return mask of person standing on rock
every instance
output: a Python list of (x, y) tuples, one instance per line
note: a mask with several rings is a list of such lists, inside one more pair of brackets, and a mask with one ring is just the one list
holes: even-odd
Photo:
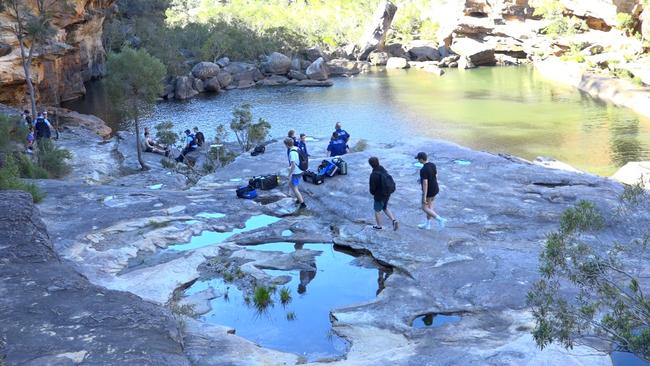
[(374, 198), (374, 205), (373, 205), (376, 223), (372, 228), (379, 230), (383, 229), (381, 222), (381, 210), (392, 221), (393, 230), (398, 230), (399, 224), (395, 217), (388, 207), (390, 196), (395, 190), (395, 183), (384, 167), (380, 165), (377, 157), (371, 157), (368, 161), (369, 164), (373, 169), (369, 179), (369, 189), (370, 193)]
[(196, 142), (196, 143), (198, 146), (199, 147), (203, 146), (204, 142), (205, 142), (205, 138), (203, 133), (199, 131), (198, 127), (194, 127), (193, 129)]
[(299, 190), (298, 186), (299, 186), (303, 171), (300, 167), (300, 156), (299, 149), (294, 146), (294, 141), (291, 137), (287, 137), (284, 141), (285, 145), (289, 151), (288, 157), (289, 163), (288, 176), (287, 174), (289, 188), (294, 194), (296, 198), (296, 203), (300, 205), (300, 209), (307, 208), (305, 203), (302, 195)]
[(338, 137), (342, 139), (345, 143), (347, 146), (350, 136), (347, 132), (348, 131), (343, 130), (340, 122), (336, 122), (335, 127), (335, 132), (337, 133)]
[(422, 208), (426, 215), (426, 221), (418, 225), (419, 228), (427, 230), (431, 229), (431, 219), (435, 219), (438, 223), (440, 228), (445, 227), (446, 219), (445, 219), (434, 211), (434, 201), (435, 197), (439, 192), (439, 188), (437, 180), (437, 168), (432, 162), (428, 162), (428, 155), (424, 152), (419, 152), (415, 157), (423, 166), (420, 170), (420, 180), (422, 192), (421, 202)]
[(32, 122), (32, 118), (29, 110), (24, 110), (22, 114), (22, 119), (24, 122), (24, 126), (28, 128), (29, 128), (33, 127)]
[(300, 135), (300, 139), (298, 140), (296, 145), (300, 151), (301, 151), (307, 156), (309, 156), (307, 149), (306, 142), (306, 135), (305, 133), (301, 133)]

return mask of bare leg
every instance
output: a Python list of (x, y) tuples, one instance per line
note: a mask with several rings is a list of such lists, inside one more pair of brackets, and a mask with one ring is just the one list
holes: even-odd
[(381, 221), (381, 219), (380, 212), (374, 211), (376, 212), (374, 212), (377, 225), (377, 226), (381, 227), (382, 226)]
[[(390, 210), (391, 209), (385, 208), (383, 211), (391, 221), (395, 221), (396, 220), (394, 215), (393, 214)], [(378, 213), (377, 214), (378, 216)]]
[(427, 216), (427, 220), (431, 220), (433, 218), (437, 218), (440, 216), (434, 211), (433, 207), (434, 199), (433, 197), (427, 199), (426, 203), (423, 203), (422, 208), (422, 209), (426, 214)]
[(304, 203), (303, 197), (302, 196), (298, 188), (298, 186), (294, 185), (291, 183), (290, 182), (290, 186), (296, 197), (301, 204)]

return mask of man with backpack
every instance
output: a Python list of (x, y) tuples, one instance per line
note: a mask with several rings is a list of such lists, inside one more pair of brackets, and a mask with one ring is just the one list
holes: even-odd
[(415, 157), (423, 166), (420, 171), (420, 180), (422, 192), (422, 209), (426, 215), (426, 221), (417, 226), (421, 229), (430, 230), (431, 226), (431, 218), (435, 219), (438, 223), (440, 228), (445, 227), (446, 219), (436, 213), (433, 208), (435, 196), (439, 193), (439, 188), (437, 180), (437, 170), (435, 164), (428, 162), (428, 158), (427, 154), (423, 152), (419, 152)]
[(375, 215), (376, 223), (373, 227), (374, 229), (381, 230), (382, 228), (380, 212), (383, 211), (392, 222), (393, 230), (398, 230), (399, 224), (395, 217), (388, 207), (390, 196), (395, 190), (395, 183), (391, 175), (386, 171), (384, 167), (380, 165), (377, 157), (371, 157), (368, 161), (369, 164), (373, 169), (369, 179), (369, 189), (370, 193), (374, 198), (374, 204), (373, 206)]
[(294, 145), (294, 139), (288, 137), (283, 141), (289, 151), (288, 156), (289, 163), (288, 176), (287, 175), (289, 187), (293, 192), (296, 197), (296, 203), (300, 205), (300, 209), (306, 208), (306, 205), (298, 187), (304, 171), (308, 170), (308, 160), (306, 155), (296, 147)]
[(39, 112), (34, 126), (35, 136), (37, 143), (42, 139), (50, 139), (51, 133), (49, 125), (44, 117), (42, 112)]
[(192, 151), (196, 150), (197, 144), (194, 135), (192, 135), (190, 130), (188, 129), (186, 130), (185, 131), (186, 137), (185, 141), (185, 145), (181, 153), (175, 160), (178, 162), (183, 162), (185, 158), (185, 155)]

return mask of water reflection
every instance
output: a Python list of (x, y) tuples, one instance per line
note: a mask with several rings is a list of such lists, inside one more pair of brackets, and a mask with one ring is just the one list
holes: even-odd
[[(530, 159), (540, 156), (552, 157), (597, 174), (610, 175), (622, 164), (631, 160), (650, 160), (650, 121), (626, 109), (618, 108), (570, 88), (545, 81), (532, 67), (505, 68), (493, 67), (466, 71), (449, 69), (442, 78), (417, 70), (375, 72), (353, 78), (337, 78), (332, 88), (313, 88), (283, 87), (234, 90), (215, 96), (203, 96), (184, 102), (173, 101), (158, 104), (152, 116), (144, 120), (142, 124), (151, 126), (164, 121), (173, 121), (179, 130), (199, 125), (210, 139), (217, 124), (229, 122), (232, 107), (245, 102), (251, 104), (253, 115), (266, 118), (271, 124), (273, 136), (282, 136), (291, 128), (316, 136), (329, 136), (335, 119), (341, 119), (354, 140), (359, 138), (389, 143), (417, 136), (445, 139), (476, 149), (499, 153), (503, 152)], [(94, 84), (88, 86), (89, 94), (84, 101), (67, 105), (84, 112), (95, 112), (118, 128), (130, 127), (121, 123), (94, 93), (103, 93)], [(314, 150), (325, 149), (326, 141), (312, 144)]]

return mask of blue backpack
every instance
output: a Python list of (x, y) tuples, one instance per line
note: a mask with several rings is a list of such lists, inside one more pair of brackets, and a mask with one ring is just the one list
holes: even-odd
[(238, 198), (251, 199), (257, 198), (257, 194), (256, 189), (249, 185), (238, 188), (236, 191), (236, 194)]

